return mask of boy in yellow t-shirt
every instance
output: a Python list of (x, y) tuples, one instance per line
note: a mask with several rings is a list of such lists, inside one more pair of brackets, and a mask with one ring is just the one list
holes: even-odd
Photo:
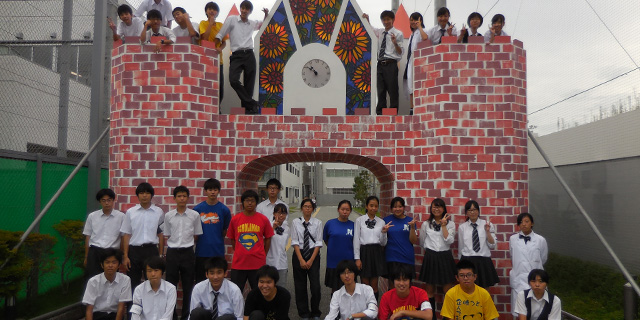
[(457, 320), (470, 319), (485, 319), (483, 320), (497, 319), (499, 315), (489, 293), (484, 289), (474, 283), (477, 276), (474, 264), (470, 261), (462, 259), (456, 266), (457, 270), (456, 278), (459, 284), (447, 291), (441, 312), (441, 316), (445, 319)]
[[(199, 25), (200, 40), (205, 40), (213, 43), (216, 36), (224, 24), (220, 22), (216, 22), (216, 19), (219, 13), (219, 6), (214, 2), (208, 2), (205, 6), (205, 12), (208, 20), (202, 20)], [(223, 58), (221, 53), (219, 59), (219, 103), (223, 100), (224, 86), (223, 63)], [(223, 40), (219, 46), (220, 50), (224, 49), (226, 46), (226, 41), (230, 37), (227, 35)]]

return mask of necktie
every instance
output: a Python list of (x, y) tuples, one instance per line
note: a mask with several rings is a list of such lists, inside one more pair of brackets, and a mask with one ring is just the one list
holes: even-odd
[(437, 223), (436, 223), (435, 219), (432, 223), (432, 228), (436, 231), (440, 231), (441, 229), (441, 225)]
[(376, 220), (374, 219), (370, 219), (365, 222), (367, 226), (367, 228), (372, 229), (374, 228), (376, 224)]
[(386, 36), (388, 33), (389, 32), (385, 31), (383, 33), (383, 39), (380, 48), (378, 59), (383, 61), (386, 48)]
[(219, 292), (215, 292), (214, 290), (214, 298), (212, 304), (212, 318), (213, 320), (217, 319), (218, 315), (218, 298)]
[(310, 237), (310, 233), (308, 228), (309, 224), (309, 222), (303, 222), (304, 230), (304, 241), (302, 254), (303, 258), (305, 261), (310, 259), (311, 255), (310, 245), (309, 243)]
[(445, 29), (441, 29), (439, 30), (441, 35), (441, 36), (438, 42), (438, 44), (440, 44), (442, 40), (442, 38), (445, 34)]
[(480, 244), (478, 232), (477, 227), (478, 226), (477, 223), (471, 223), (471, 224), (473, 228), (472, 237), (473, 249), (475, 252), (479, 252), (480, 248)]
[(403, 78), (403, 79), (407, 79), (408, 68), (410, 63), (409, 62), (412, 55), (412, 49), (411, 49), (413, 37), (414, 37), (414, 34), (412, 34), (409, 41), (407, 57), (407, 62), (404, 73)]
[(519, 236), (520, 239), (524, 239), (525, 243), (525, 244), (532, 239), (531, 238), (530, 236), (525, 236), (521, 234)]
[(280, 226), (279, 226), (275, 228), (275, 230), (278, 235), (282, 235), (284, 231), (284, 230), (285, 229)]

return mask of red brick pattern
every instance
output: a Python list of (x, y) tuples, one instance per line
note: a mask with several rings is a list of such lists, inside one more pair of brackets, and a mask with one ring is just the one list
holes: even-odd
[[(327, 108), (318, 116), (305, 115), (304, 110), (298, 110), (292, 115), (218, 115), (217, 59), (211, 49), (183, 44), (168, 46), (159, 54), (152, 53), (151, 48), (133, 44), (117, 46), (113, 51), (110, 156), (110, 180), (118, 196), (119, 209), (124, 210), (135, 204), (135, 187), (142, 181), (149, 181), (156, 189), (155, 203), (167, 211), (173, 202), (170, 194), (173, 187), (182, 184), (192, 189), (192, 205), (203, 200), (201, 187), (206, 178), (215, 177), (222, 182), (221, 200), (234, 212), (239, 211), (239, 194), (247, 188), (255, 188), (263, 172), (274, 165), (292, 162), (344, 162), (362, 166), (373, 172), (382, 184), (380, 197), (383, 211), (393, 196), (403, 196), (412, 215), (420, 221), (427, 220), (428, 205), (436, 196), (444, 199), (457, 224), (464, 220), (463, 206), (468, 199), (475, 199), (481, 204), (481, 214), (497, 225), (499, 245), (492, 255), (502, 282), (491, 290), (503, 319), (509, 319), (508, 271), (511, 265), (508, 255), (508, 236), (514, 232), (515, 216), (528, 208), (528, 183), (526, 117), (526, 56), (521, 42), (497, 39), (495, 45), (446, 43), (436, 46), (422, 46), (415, 53), (415, 116), (338, 115), (336, 108)], [(422, 255), (417, 255), (417, 266), (421, 265)]]

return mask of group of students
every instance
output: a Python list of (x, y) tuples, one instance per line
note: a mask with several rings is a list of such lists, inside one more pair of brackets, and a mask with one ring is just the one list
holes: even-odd
[[(253, 4), (247, 0), (240, 2), (240, 15), (228, 17), (224, 23), (215, 21), (220, 11), (218, 4), (214, 2), (207, 2), (204, 8), (208, 20), (203, 20), (199, 23), (191, 21), (189, 15), (183, 7), (172, 7), (168, 0), (145, 0), (136, 11), (134, 16), (132, 8), (125, 4), (119, 6), (117, 10), (121, 22), (116, 26), (112, 19), (108, 18), (114, 41), (123, 40), (127, 37), (132, 36), (138, 37), (142, 44), (155, 44), (154, 52), (160, 52), (163, 46), (171, 45), (176, 42), (176, 37), (190, 37), (192, 44), (200, 44), (202, 40), (212, 42), (215, 49), (220, 56), (219, 81), (219, 103), (224, 97), (224, 81), (222, 51), (226, 46), (226, 41), (229, 40), (230, 48), (232, 52), (229, 69), (229, 82), (241, 101), (242, 106), (247, 114), (257, 114), (259, 110), (257, 101), (252, 98), (255, 83), (256, 67), (256, 61), (253, 51), (253, 33), (261, 27), (262, 21), (248, 19), (253, 10)], [(268, 8), (263, 8), (264, 18), (268, 15)], [(178, 25), (170, 29), (172, 19)], [(146, 19), (144, 23), (140, 17), (146, 12)], [(242, 73), (244, 81), (239, 81)]]
[[(407, 215), (404, 198), (396, 197), (390, 203), (391, 215), (381, 219), (378, 212), (380, 201), (373, 195), (365, 201), (366, 213), (354, 221), (348, 220), (353, 208), (347, 199), (338, 204), (338, 217), (324, 223), (313, 216), (317, 204), (307, 197), (301, 204), (302, 216), (288, 222), (289, 207), (278, 198), (282, 185), (276, 178), (267, 182), (268, 199), (260, 203), (258, 193), (249, 189), (241, 195), (242, 211), (231, 218), (229, 209), (217, 199), (222, 185), (215, 179), (208, 179), (203, 186), (207, 199), (192, 209), (186, 208), (190, 195), (188, 187), (178, 186), (173, 191), (176, 208), (166, 213), (152, 203), (154, 188), (144, 181), (135, 189), (139, 203), (123, 213), (114, 209), (115, 193), (109, 189), (101, 189), (96, 197), (102, 208), (88, 215), (83, 233), (86, 237), (85, 261), (87, 285), (83, 303), (87, 305), (86, 319), (121, 319), (127, 302), (133, 301), (128, 311), (133, 319), (161, 319), (176, 318), (176, 287), (181, 283), (183, 294), (182, 319), (225, 319), (287, 319), (291, 296), (285, 288), (288, 274), (287, 247), (289, 240), (293, 249), (292, 263), (297, 312), (300, 319), (320, 319), (320, 247), (327, 245), (325, 284), (333, 293), (328, 320), (358, 318), (396, 319), (404, 317), (416, 319), (435, 319), (435, 288), (442, 285), (445, 298), (440, 314), (447, 319), (463, 319), (465, 315), (483, 314), (483, 319), (497, 319), (497, 311), (486, 288), (500, 282), (491, 258), (490, 250), (496, 247), (495, 226), (480, 218), (480, 205), (472, 199), (465, 204), (466, 221), (457, 230), (442, 198), (434, 199), (429, 208), (430, 215), (417, 232), (416, 221)], [(510, 237), (509, 246), (513, 264), (511, 279), (513, 313), (523, 319), (559, 319), (561, 306), (558, 298), (545, 291), (549, 276), (541, 269), (547, 257), (546, 239), (533, 232), (533, 217), (528, 213), (521, 213), (516, 220), (521, 232)], [(411, 285), (415, 271), (415, 243), (426, 249), (419, 279), (426, 284), (426, 291)], [(228, 268), (225, 258), (225, 237), (232, 241), (233, 256), (229, 280), (224, 279)], [(387, 277), (394, 288), (383, 295), (378, 305), (378, 277)], [(451, 249), (457, 232), (460, 262), (455, 264)], [(245, 302), (241, 293), (248, 281), (252, 291)], [(121, 264), (126, 268), (128, 276), (117, 272)], [(166, 255), (164, 249), (164, 237), (168, 237)], [(355, 284), (358, 275), (363, 283)], [(312, 294), (309, 301), (307, 284)]]

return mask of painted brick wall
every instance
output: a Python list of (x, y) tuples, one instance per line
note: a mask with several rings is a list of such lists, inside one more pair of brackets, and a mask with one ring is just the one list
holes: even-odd
[[(508, 270), (511, 266), (508, 254), (508, 238), (515, 230), (516, 215), (528, 209), (528, 181), (526, 123), (526, 58), (522, 43), (498, 36), (495, 44), (456, 44), (446, 37), (440, 46), (427, 46), (425, 42), (415, 53), (415, 116), (338, 115), (337, 109), (325, 109), (322, 116), (306, 116), (304, 109), (292, 110), (293, 115), (218, 115), (217, 86), (217, 59), (210, 48), (179, 44), (167, 47), (159, 54), (137, 44), (120, 45), (113, 50), (112, 71), (112, 113), (110, 149), (110, 182), (118, 196), (119, 209), (124, 210), (135, 204), (135, 187), (142, 181), (149, 181), (156, 189), (155, 203), (167, 211), (173, 202), (170, 194), (173, 187), (183, 184), (192, 190), (191, 205), (203, 200), (201, 185), (212, 176), (222, 182), (221, 200), (234, 212), (239, 212), (239, 196), (246, 188), (255, 188), (263, 172), (274, 165), (300, 161), (344, 162), (367, 167), (381, 180), (381, 208), (386, 209), (392, 196), (401, 196), (406, 199), (409, 212), (421, 222), (427, 219), (428, 204), (436, 197), (444, 198), (458, 226), (464, 219), (464, 203), (472, 198), (481, 204), (481, 215), (497, 225), (499, 245), (492, 255), (501, 279), (500, 285), (490, 289), (504, 320), (509, 318)], [(421, 250), (416, 247), (418, 267), (422, 262)]]

